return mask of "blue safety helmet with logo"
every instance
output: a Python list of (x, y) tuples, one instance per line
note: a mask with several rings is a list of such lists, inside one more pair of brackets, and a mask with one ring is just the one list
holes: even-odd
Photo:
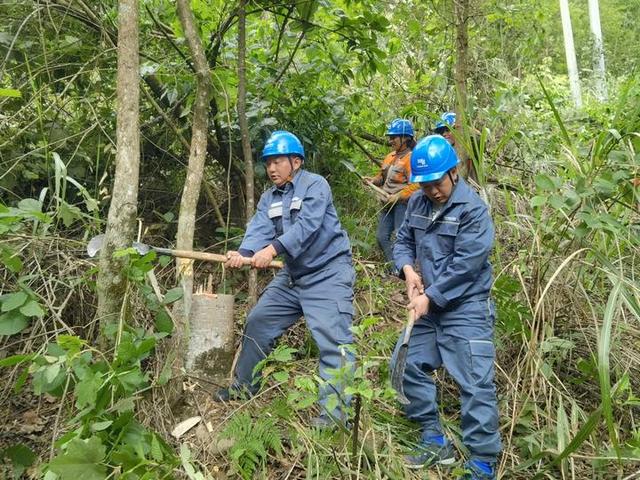
[(456, 153), (454, 149), (445, 138), (439, 135), (430, 135), (420, 140), (415, 147), (412, 152), (410, 161), (411, 165), (411, 172), (410, 181), (414, 183), (420, 183), (437, 181), (441, 179), (448, 171), (457, 166), (458, 160)]
[(447, 112), (443, 114), (438, 122), (436, 122), (434, 130), (436, 131), (441, 130), (445, 128), (452, 128), (455, 126), (456, 118), (456, 114), (453, 112)]
[(414, 137), (414, 130), (411, 121), (405, 119), (395, 118), (389, 125), (385, 134), (387, 136), (407, 136)]
[(304, 160), (305, 155), (304, 148), (298, 137), (291, 133), (286, 131), (274, 131), (267, 141), (262, 152), (261, 158), (264, 162), (268, 156), (273, 156), (288, 155), (286, 156), (295, 155), (300, 156)]

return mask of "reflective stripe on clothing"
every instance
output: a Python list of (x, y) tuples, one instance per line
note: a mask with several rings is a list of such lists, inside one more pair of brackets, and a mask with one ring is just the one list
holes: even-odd
[(284, 249), (285, 262), (292, 277), (297, 278), (319, 269), (341, 257), (351, 259), (351, 247), (346, 233), (342, 228), (335, 209), (329, 184), (322, 176), (302, 170), (294, 176), (292, 181), (279, 188), (274, 186), (264, 192), (258, 204), (256, 213), (249, 223), (240, 248), (245, 251), (256, 252), (277, 240)]
[(462, 178), (458, 176), (458, 181), (450, 197), (434, 220), (432, 215), (433, 207), (432, 203), (422, 191), (416, 192), (409, 201), (404, 222), (398, 233), (394, 249), (394, 261), (399, 271), (406, 265), (418, 264), (425, 287), (425, 293), (432, 301), (432, 308), (442, 310), (451, 309), (470, 299), (488, 298), (492, 283), (492, 271), (489, 259), (494, 237), (494, 228), (486, 205), (475, 192)]

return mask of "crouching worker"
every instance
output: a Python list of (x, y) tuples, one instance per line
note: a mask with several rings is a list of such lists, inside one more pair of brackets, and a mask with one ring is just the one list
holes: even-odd
[[(243, 257), (251, 257), (252, 267), (265, 269), (276, 255), (284, 255), (285, 266), (268, 285), (256, 305), (248, 315), (240, 354), (234, 373), (234, 381), (228, 389), (219, 390), (215, 397), (219, 401), (255, 394), (259, 387), (259, 378), (253, 375), (254, 367), (271, 352), (277, 339), (281, 336), (303, 316), (319, 351), (319, 370), (321, 378), (326, 382), (320, 389), (319, 398), (321, 413), (313, 422), (317, 427), (331, 426), (336, 422), (345, 423), (344, 407), (349, 399), (342, 394), (345, 386), (332, 381), (331, 370), (345, 367), (353, 371), (354, 357), (348, 346), (352, 343), (353, 289), (355, 277), (349, 240), (338, 219), (329, 184), (322, 176), (301, 169), (305, 158), (303, 146), (297, 136), (285, 131), (276, 131), (269, 138), (262, 153), (268, 176), (274, 185), (261, 196), (256, 213), (250, 221), (238, 252), (228, 252), (227, 266), (234, 269), (242, 266)], [(327, 405), (331, 394), (338, 394), (338, 406), (328, 411)]]
[[(461, 479), (495, 479), (496, 458), (501, 450), (496, 393), (494, 382), (494, 308), (490, 296), (492, 273), (489, 257), (493, 245), (494, 229), (486, 205), (459, 175), (457, 169), (458, 160), (454, 150), (443, 136), (433, 135), (421, 140), (414, 149), (411, 159), (411, 181), (420, 183), (421, 190), (413, 194), (409, 202), (405, 220), (399, 231), (394, 249), (394, 260), (401, 277), (405, 280), (410, 301), (408, 309), (413, 311), (417, 320), (410, 336), (403, 389), (410, 402), (405, 408), (406, 416), (422, 425), (422, 441), (416, 455), (406, 457), (407, 465), (413, 469), (439, 464), (452, 464), (455, 460), (453, 447), (444, 434), (439, 419), (436, 392), (432, 372), (441, 366), (445, 368), (460, 388), (462, 440), (471, 455)], [(420, 274), (413, 268), (417, 264)], [(392, 363), (397, 355), (397, 347)]]

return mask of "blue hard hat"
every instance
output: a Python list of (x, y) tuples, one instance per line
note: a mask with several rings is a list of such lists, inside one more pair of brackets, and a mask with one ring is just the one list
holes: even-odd
[(439, 180), (450, 170), (458, 165), (458, 159), (454, 149), (445, 138), (440, 135), (429, 135), (418, 142), (412, 152), (410, 161), (411, 165), (411, 172), (410, 181), (415, 183), (430, 182)]
[(411, 121), (405, 119), (395, 118), (389, 125), (385, 135), (390, 136), (400, 135), (403, 136), (414, 136), (414, 130)]
[(456, 120), (456, 114), (453, 112), (447, 112), (442, 115), (440, 120), (435, 124), (435, 129), (438, 129), (447, 126), (451, 128), (453, 128), (455, 124)]
[(262, 152), (261, 159), (265, 160), (266, 157), (278, 155), (299, 155), (304, 159), (305, 155), (303, 146), (298, 137), (291, 133), (286, 131), (274, 131), (267, 141)]

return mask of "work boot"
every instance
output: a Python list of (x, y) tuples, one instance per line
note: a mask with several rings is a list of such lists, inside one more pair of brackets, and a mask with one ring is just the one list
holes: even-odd
[(243, 400), (248, 400), (255, 394), (245, 387), (240, 388), (231, 386), (233, 387), (223, 388), (218, 390), (214, 393), (212, 397), (214, 401), (219, 402), (223, 402)]
[(464, 463), (465, 473), (457, 479), (459, 480), (496, 480), (495, 465), (491, 463), (474, 459)]
[(433, 435), (425, 438), (421, 444), (417, 449), (415, 455), (409, 455), (405, 456), (405, 466), (412, 469), (416, 469), (428, 467), (436, 465), (451, 465), (456, 461), (454, 447), (447, 441), (443, 435)]

